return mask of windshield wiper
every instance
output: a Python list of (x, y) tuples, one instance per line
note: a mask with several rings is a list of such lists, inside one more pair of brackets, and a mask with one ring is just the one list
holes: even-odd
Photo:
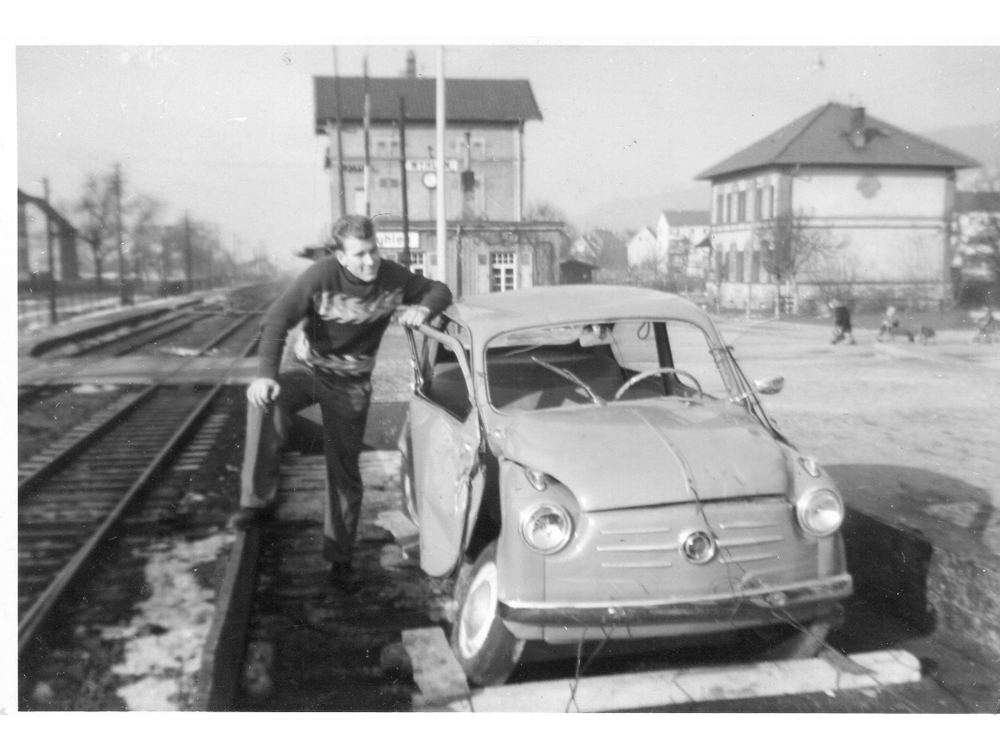
[(585, 383), (580, 378), (570, 371), (556, 366), (532, 356), (531, 358), (535, 363), (560, 375), (583, 389), (596, 405), (601, 406), (605, 406), (607, 402), (598, 395)]

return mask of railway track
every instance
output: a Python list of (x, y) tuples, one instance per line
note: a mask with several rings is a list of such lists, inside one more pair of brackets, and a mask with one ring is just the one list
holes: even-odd
[[(176, 480), (177, 469), (195, 470), (211, 453), (222, 425), (243, 419), (242, 389), (224, 386), (227, 374), (239, 360), (251, 354), (258, 344), (256, 330), (247, 336), (248, 323), (262, 313), (258, 310), (244, 313), (201, 345), (198, 355), (236, 337), (240, 345), (229, 369), (213, 384), (171, 384), (172, 378), (196, 360), (189, 358), (153, 384), (141, 389), (125, 389), (89, 418), (65, 432), (38, 455), (18, 467), (18, 650), (23, 676), (44, 666), (48, 633), (57, 630), (67, 607), (88, 599), (79, 594), (100, 571), (100, 561), (138, 529), (144, 531), (131, 541), (133, 557), (139, 547), (154, 545), (165, 521), (178, 520), (178, 501), (185, 496), (184, 485), (169, 487), (172, 476)], [(47, 396), (58, 397), (61, 388), (48, 383), (19, 389), (19, 401), (28, 404)], [(115, 586), (104, 587), (98, 598), (107, 600)]]
[[(99, 389), (90, 385), (90, 395), (80, 395), (74, 391), (85, 391), (88, 387), (75, 389), (65, 383), (65, 376), (54, 376), (43, 382), (18, 385), (19, 424), (26, 425), (29, 434), (19, 434), (19, 453), (22, 459), (30, 457), (34, 465), (42, 461), (44, 457), (31, 454), (32, 446), (45, 445), (44, 454), (53, 456), (55, 445), (48, 440), (53, 439), (61, 446), (65, 446), (68, 430), (79, 438), (79, 421), (90, 414), (94, 407), (94, 402), (106, 397), (92, 395)], [(142, 347), (148, 347), (156, 353), (185, 354), (185, 362), (177, 370), (187, 367), (187, 359), (206, 355), (218, 357), (237, 356), (254, 356), (258, 332), (255, 323), (267, 307), (261, 306), (259, 298), (245, 301), (256, 302), (257, 308), (248, 310), (227, 310), (222, 313), (225, 326), (220, 331), (220, 317), (219, 313), (199, 315), (200, 324), (185, 325), (185, 330), (189, 329), (183, 347), (164, 347), (165, 340), (159, 339), (141, 344), (129, 336), (117, 345), (120, 355), (126, 348), (131, 353), (145, 353)], [(23, 479), (25, 467), (19, 467), (19, 482)], [(107, 352), (108, 356), (116, 356), (115, 352)], [(159, 347), (154, 350), (150, 343)]]
[[(217, 329), (219, 317), (235, 317), (244, 323), (261, 314), (267, 305), (261, 306), (262, 300), (272, 301), (276, 293), (271, 284), (260, 284), (234, 290), (224, 300), (214, 299), (201, 303), (187, 302), (173, 311), (153, 311), (134, 318), (108, 322), (84, 331), (41, 342), (32, 349), (33, 356), (50, 358), (69, 357), (118, 357), (136, 353), (159, 353), (159, 349), (175, 341), (184, 340), (185, 348), (195, 348), (205, 335)], [(195, 334), (185, 333), (192, 329)]]

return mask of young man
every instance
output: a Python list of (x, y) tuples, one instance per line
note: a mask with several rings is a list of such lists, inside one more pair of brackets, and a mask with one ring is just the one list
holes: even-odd
[[(280, 452), (287, 439), (293, 414), (318, 401), (322, 413), (328, 496), (324, 520), (324, 556), (331, 564), (331, 585), (350, 593), (358, 586), (351, 575), (351, 557), (358, 523), (363, 491), (359, 459), (372, 390), (370, 379), (380, 342), (393, 314), (403, 305), (398, 322), (415, 328), (444, 310), (453, 300), (446, 285), (414, 274), (402, 266), (379, 257), (372, 221), (363, 216), (345, 215), (332, 228), (333, 255), (319, 259), (293, 283), (271, 307), (264, 319), (259, 355), (259, 377), (248, 386), (247, 395), (249, 402), (240, 507), (230, 524), (242, 529), (266, 520), (272, 514), (278, 485)], [(279, 372), (287, 331), (305, 321), (291, 361)]]

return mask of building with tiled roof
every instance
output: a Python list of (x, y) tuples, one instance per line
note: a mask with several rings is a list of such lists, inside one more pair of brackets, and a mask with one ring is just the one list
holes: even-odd
[[(446, 121), (454, 125), (474, 125), (522, 124), (528, 121), (543, 119), (529, 82), (524, 80), (467, 79), (446, 79), (445, 84)], [(369, 78), (367, 83), (370, 96), (370, 122), (374, 125), (387, 123), (391, 125), (398, 121), (400, 98), (405, 98), (408, 123), (435, 123), (436, 80), (427, 78), (403, 77), (398, 78)], [(361, 77), (314, 77), (316, 130), (318, 134), (326, 133), (326, 123), (338, 118), (345, 124), (361, 124), (364, 116), (365, 79)]]
[(648, 226), (644, 226), (634, 234), (627, 243), (627, 255), (628, 265), (632, 267), (638, 266), (650, 258), (656, 257), (658, 252), (656, 232)]
[[(404, 76), (396, 78), (314, 77), (314, 130), (326, 143), (326, 168), (330, 177), (332, 220), (347, 212), (374, 216), (380, 249), (390, 258), (402, 256), (405, 224), (411, 268), (436, 278), (438, 273), (436, 207), (438, 189), (444, 191), (447, 232), (446, 280), (458, 296), (559, 283), (558, 249), (562, 243), (564, 224), (523, 220), (525, 123), (543, 119), (528, 80), (452, 79), (445, 80), (445, 172), (443, 186), (436, 183), (436, 80), (416, 76), (415, 59), (410, 55)], [(405, 143), (400, 136), (401, 103), (405, 108)], [(367, 148), (365, 128), (366, 92), (368, 100)], [(366, 150), (369, 175), (366, 191), (365, 180)]]
[(668, 276), (677, 281), (686, 281), (688, 276), (701, 276), (707, 250), (695, 249), (710, 233), (710, 212), (703, 210), (663, 210), (658, 219), (656, 232), (658, 253), (666, 260)]
[(828, 102), (697, 175), (712, 182), (711, 225), (714, 273), (722, 306), (770, 306), (777, 288), (762, 262), (758, 228), (784, 212), (804, 215), (810, 227), (826, 239), (830, 250), (826, 258), (806, 266), (797, 279), (801, 296), (821, 299), (833, 292), (855, 296), (897, 296), (929, 303), (949, 297), (949, 249), (947, 223), (955, 199), (955, 171), (979, 166), (973, 159), (868, 114), (865, 109)]

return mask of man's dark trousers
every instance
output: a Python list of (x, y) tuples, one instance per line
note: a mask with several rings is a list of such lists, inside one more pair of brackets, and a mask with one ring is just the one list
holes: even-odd
[(293, 416), (306, 407), (318, 402), (322, 413), (328, 496), (324, 516), (324, 536), (323, 555), (328, 561), (349, 562), (356, 535), (363, 494), (363, 485), (359, 467), (359, 460), (372, 390), (370, 377), (318, 374), (311, 368), (293, 365), (279, 374), (280, 392), (275, 402), (264, 408), (248, 405), (245, 451), (242, 476), (241, 507), (268, 508), (277, 496), (281, 451), (287, 441)]

